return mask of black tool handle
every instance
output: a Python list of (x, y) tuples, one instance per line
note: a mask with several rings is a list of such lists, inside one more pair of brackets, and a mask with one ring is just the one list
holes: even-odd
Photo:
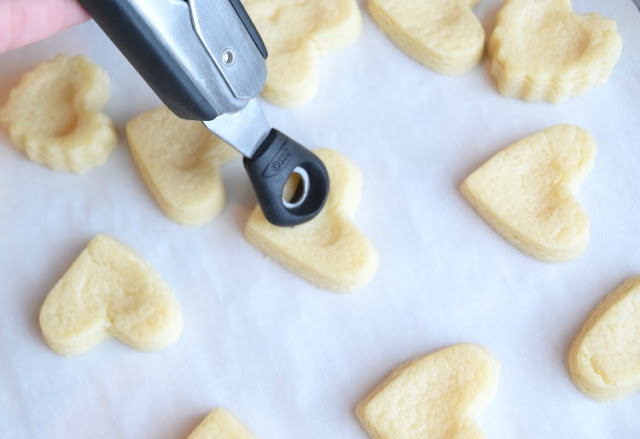
[[(216, 111), (187, 76), (184, 71), (158, 39), (153, 31), (128, 0), (78, 0), (82, 7), (87, 11), (159, 97), (176, 115), (184, 119), (199, 120), (211, 120), (218, 116)], [(188, 13), (187, 5), (184, 11)]]
[[(329, 179), (327, 171), (323, 163), (315, 154), (276, 129), (272, 129), (252, 158), (244, 158), (244, 166), (257, 196), (258, 202), (267, 220), (276, 226), (292, 226), (308, 221), (317, 215), (325, 204), (329, 190)], [(298, 174), (301, 178), (293, 200), (289, 201), (285, 200), (283, 192), (288, 179), (293, 174)]]
[[(132, 5), (130, 0), (78, 0), (84, 9), (89, 13), (168, 108), (181, 118), (195, 120), (212, 120), (219, 115), (219, 111), (206, 98), (158, 37), (157, 33)], [(256, 45), (263, 58), (267, 58), (267, 50), (257, 30), (239, 0), (229, 0), (247, 32)], [(172, 4), (171, 7), (184, 16), (176, 18), (190, 22), (189, 5), (185, 2), (178, 4)], [(169, 7), (158, 0), (158, 7)], [(201, 55), (208, 56), (203, 48)], [(198, 41), (194, 32), (193, 40)]]

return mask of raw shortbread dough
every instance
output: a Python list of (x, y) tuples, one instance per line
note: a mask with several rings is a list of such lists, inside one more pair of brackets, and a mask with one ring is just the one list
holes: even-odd
[(127, 139), (136, 164), (145, 183), (161, 208), (173, 221), (186, 225), (200, 225), (210, 220), (218, 214), (224, 205), (225, 195), (222, 177), (219, 168), (228, 161), (240, 155), (219, 138), (214, 135), (200, 122), (180, 119), (164, 106), (142, 114), (129, 121), (126, 127)]
[(621, 53), (622, 41), (614, 21), (606, 19), (598, 14), (577, 15), (572, 12), (570, 0), (507, 0), (498, 14), (495, 28), (490, 38), (488, 49), (491, 60), (491, 71), (501, 94), (530, 101), (540, 101), (559, 102), (571, 96), (579, 95), (607, 80)]
[(588, 217), (571, 193), (592, 168), (595, 155), (595, 142), (589, 133), (579, 127), (567, 125), (558, 125), (518, 141), (498, 153), (469, 176), (460, 187), (461, 193), (476, 211), (501, 235), (525, 253), (544, 261), (563, 261), (575, 258), (583, 252), (589, 240), (590, 226)]
[(377, 269), (378, 255), (372, 244), (356, 227), (352, 221), (359, 201), (362, 184), (362, 177), (358, 169), (345, 158), (338, 153), (329, 149), (321, 149), (314, 151), (326, 166), (330, 180), (330, 190), (326, 204), (318, 215), (306, 223), (293, 227), (277, 227), (267, 221), (259, 206), (255, 208), (246, 225), (245, 234), (248, 241), (265, 254), (300, 276), (322, 288), (337, 291), (350, 291), (360, 288), (370, 281)]
[(623, 398), (640, 389), (640, 275), (626, 280), (607, 296), (589, 315), (572, 343), (568, 359), (570, 376), (578, 388), (587, 395), (597, 400), (613, 400)]
[(205, 418), (188, 437), (187, 439), (256, 439), (256, 436), (243, 425), (232, 413), (225, 409), (219, 408), (211, 411)]
[(475, 419), (493, 397), (498, 389), (500, 365), (486, 349), (470, 344), (457, 344), (406, 363), (397, 368), (357, 405), (356, 413), (362, 425), (373, 439), (445, 439), (472, 438), (479, 439), (483, 436), (476, 423)]
[(243, 0), (244, 5), (261, 35), (269, 53), (267, 60), (267, 80), (261, 96), (280, 106), (293, 106), (307, 102), (316, 94), (318, 87), (318, 66), (321, 55), (348, 45), (357, 39), (361, 31), (361, 15), (356, 0)]
[(111, 335), (139, 350), (154, 350), (162, 348), (177, 340), (181, 332), (183, 323), (181, 309), (171, 289), (148, 263), (124, 245), (105, 235), (96, 235), (46, 297), (40, 311), (40, 325), (44, 339), (53, 350), (61, 355), (72, 356), (85, 352)]
[(8, 100), (0, 110), (0, 122), (7, 130), (11, 141), (32, 160), (44, 164), (54, 170), (81, 173), (104, 163), (117, 142), (117, 137), (110, 119), (100, 111), (109, 97), (109, 79), (106, 73), (83, 56), (70, 57), (61, 54), (49, 61), (43, 63), (23, 75), (17, 85), (11, 90)]
[(472, 68), (480, 61), (484, 48), (485, 33), (481, 24), (471, 9), (479, 0), (407, 0), (403, 1), (387, 0), (368, 0), (367, 5), (369, 12), (378, 25), (398, 47), (414, 59), (437, 72), (445, 74), (459, 74)]

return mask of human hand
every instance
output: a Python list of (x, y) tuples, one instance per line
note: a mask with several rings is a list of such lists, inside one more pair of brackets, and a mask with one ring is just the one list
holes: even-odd
[(0, 53), (20, 47), (48, 37), (67, 27), (86, 21), (89, 17), (82, 7), (74, 0), (0, 0)]

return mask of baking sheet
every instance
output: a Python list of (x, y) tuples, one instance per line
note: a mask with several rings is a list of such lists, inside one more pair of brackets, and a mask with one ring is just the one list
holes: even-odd
[[(573, 0), (577, 12), (598, 12), (617, 21), (625, 47), (608, 83), (559, 105), (527, 103), (498, 95), (485, 63), (460, 77), (439, 76), (411, 60), (390, 43), (363, 10), (363, 32), (356, 44), (325, 57), (320, 66), (320, 88), (316, 99), (297, 109), (282, 109), (265, 104), (265, 112), (274, 125), (309, 147), (331, 147), (343, 153), (361, 169), (364, 179), (362, 198), (355, 221), (380, 252), (380, 269), (371, 283), (356, 294), (335, 294), (315, 288), (263, 256), (243, 239), (242, 230), (255, 201), (239, 161), (224, 169), (228, 203), (219, 218), (193, 229), (172, 223), (155, 204), (137, 173), (123, 139), (106, 164), (80, 176), (54, 172), (30, 161), (10, 146), (5, 133), (0, 133), (0, 395), (0, 438), (184, 438), (213, 407), (226, 406), (261, 438), (367, 438), (354, 416), (354, 405), (389, 371), (404, 361), (456, 342), (474, 342), (486, 347), (503, 363), (498, 394), (478, 419), (486, 437), (562, 437), (638, 439), (640, 393), (618, 402), (602, 404), (588, 399), (571, 384), (564, 362), (570, 341), (588, 312), (624, 278), (640, 273), (640, 144), (640, 15), (631, 0)], [(507, 144), (558, 123), (579, 124), (596, 138), (598, 150), (594, 168), (576, 195), (591, 219), (592, 233), (589, 246), (579, 259), (548, 265), (525, 256), (494, 233), (464, 201), (456, 189), (467, 174)], [(162, 351), (142, 354), (112, 339), (76, 358), (61, 358), (50, 351), (40, 336), (37, 316), (44, 296), (94, 234), (107, 233), (144, 255), (174, 289), (183, 307), (186, 326), (178, 343)], [(0, 56), (0, 100), (4, 100), (21, 73), (60, 52), (86, 55), (109, 72), (113, 94), (105, 110), (117, 124), (121, 140), (127, 119), (158, 104), (158, 100), (93, 22), (86, 23), (40, 43)], [(489, 32), (501, 2), (484, 0), (476, 10)]]

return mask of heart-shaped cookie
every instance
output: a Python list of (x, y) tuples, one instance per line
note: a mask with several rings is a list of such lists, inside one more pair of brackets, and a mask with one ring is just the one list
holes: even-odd
[(61, 355), (70, 356), (85, 352), (111, 335), (136, 349), (153, 350), (162, 348), (176, 341), (182, 329), (182, 316), (180, 307), (172, 291), (149, 264), (124, 245), (105, 235), (99, 235), (93, 238), (46, 297), (40, 311), (40, 325), (44, 339), (53, 350)]
[(104, 164), (117, 142), (117, 136), (109, 118), (100, 112), (108, 98), (109, 92), (109, 79), (106, 73), (83, 56), (69, 57), (65, 55), (58, 55), (54, 59), (43, 63), (23, 75), (17, 85), (11, 90), (8, 100), (0, 110), (0, 121), (6, 128), (13, 143), (21, 149), (31, 160), (44, 164), (54, 170), (82, 173), (93, 167)]
[(352, 43), (359, 36), (361, 29), (361, 16), (356, 0), (244, 0), (243, 3), (263, 38), (269, 54), (267, 61), (267, 80), (261, 96), (277, 105), (290, 106), (302, 104), (314, 96), (318, 88), (318, 66), (321, 55)]
[(232, 413), (225, 409), (219, 408), (211, 411), (205, 418), (188, 437), (187, 439), (256, 439), (253, 433), (248, 430)]
[(640, 275), (626, 280), (607, 296), (589, 315), (571, 345), (568, 361), (570, 376), (578, 388), (587, 395), (598, 400), (611, 400), (623, 398), (640, 389)]
[(367, 7), (373, 19), (398, 47), (414, 59), (437, 72), (447, 74), (457, 74), (469, 70), (480, 61), (484, 48), (484, 29), (472, 10), (479, 0), (407, 0), (403, 1), (387, 0), (367, 0)]
[(583, 178), (592, 168), (595, 155), (595, 143), (591, 135), (579, 127), (567, 125), (558, 125), (516, 142), (498, 153), (469, 176), (461, 186), (461, 193), (476, 211), (501, 235), (525, 253), (544, 261), (565, 261), (576, 257), (582, 253), (588, 243), (590, 227), (588, 217), (574, 198), (572, 193)]
[(417, 439), (434, 438), (443, 439), (474, 438), (478, 439), (483, 437), (474, 419), (493, 397), (498, 389), (500, 366), (490, 353), (481, 347), (470, 344), (457, 344), (406, 363), (397, 368), (358, 404), (356, 413), (361, 423), (370, 436), (375, 439)]
[(267, 221), (259, 206), (255, 208), (246, 225), (245, 234), (248, 241), (265, 254), (300, 276), (322, 288), (337, 291), (350, 291), (360, 288), (370, 280), (377, 270), (378, 254), (370, 242), (356, 227), (352, 220), (358, 204), (362, 185), (362, 177), (358, 169), (345, 158), (338, 153), (329, 149), (320, 149), (315, 152), (326, 166), (330, 180), (330, 190), (327, 201), (321, 212), (313, 219), (303, 224), (293, 227), (277, 227)]
[(594, 13), (580, 16), (572, 12), (570, 0), (507, 0), (497, 15), (496, 26), (490, 38), (488, 49), (491, 60), (491, 71), (501, 94), (531, 101), (559, 102), (571, 96), (579, 95), (607, 80), (621, 53), (622, 41), (615, 22)]
[(220, 212), (224, 204), (225, 196), (220, 167), (228, 161), (239, 155), (236, 151), (208, 130), (199, 122), (180, 119), (164, 106), (142, 114), (128, 122), (126, 129), (129, 146), (140, 173), (147, 186), (161, 208), (172, 220), (185, 225), (200, 225), (210, 220)]

